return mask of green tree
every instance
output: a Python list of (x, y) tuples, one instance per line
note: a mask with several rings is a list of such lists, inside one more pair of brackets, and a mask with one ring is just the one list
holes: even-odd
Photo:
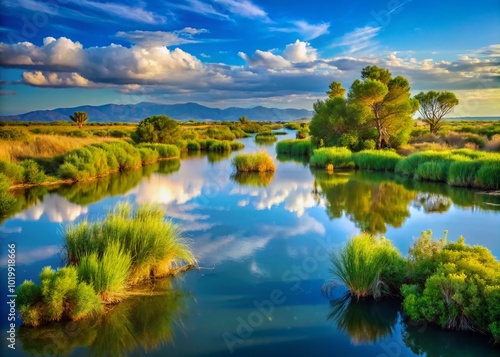
[(73, 114), (69, 116), (72, 121), (76, 123), (80, 129), (82, 128), (84, 123), (89, 120), (88, 114), (85, 112), (78, 111)]
[(442, 92), (432, 91), (425, 92), (421, 92), (415, 96), (420, 105), (419, 112), (426, 123), (430, 125), (430, 133), (434, 134), (441, 128), (442, 124), (441, 119), (450, 112), (459, 102), (454, 93), (446, 91)]
[(342, 83), (333, 81), (329, 86), (329, 90), (326, 93), (328, 94), (329, 98), (341, 97), (343, 98), (345, 94), (346, 90), (342, 87)]
[(245, 116), (243, 116), (239, 118), (240, 123), (242, 124), (246, 124), (248, 121), (247, 117)]
[(175, 144), (181, 135), (181, 129), (177, 121), (172, 119), (165, 115), (159, 115), (155, 116), (151, 116), (142, 120), (139, 124), (133, 136), (136, 142), (158, 143), (171, 144)]
[(401, 76), (393, 78), (389, 70), (380, 68), (376, 66), (367, 66), (362, 71), (362, 80), (356, 80), (354, 81), (348, 94), (348, 103), (353, 106), (358, 108), (359, 113), (366, 115), (365, 120), (368, 125), (376, 129), (377, 133), (376, 147), (379, 149), (386, 147), (397, 147), (407, 142), (413, 123), (412, 115), (418, 108), (418, 101), (410, 98), (410, 88), (408, 80)]

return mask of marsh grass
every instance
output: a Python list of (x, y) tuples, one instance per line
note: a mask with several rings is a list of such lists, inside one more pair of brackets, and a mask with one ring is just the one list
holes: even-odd
[[(103, 220), (92, 223), (84, 221), (76, 225), (70, 225), (65, 229), (64, 246), (66, 259), (69, 264), (78, 266), (84, 257), (94, 254), (101, 259), (108, 250), (118, 243), (121, 247), (123, 253), (111, 255), (114, 259), (125, 264), (123, 255), (130, 254), (131, 262), (127, 283), (132, 285), (155, 276), (169, 275), (180, 263), (195, 264), (196, 260), (186, 241), (181, 236), (177, 226), (163, 219), (163, 212), (158, 206), (144, 205), (133, 209), (129, 203), (121, 203)], [(119, 291), (109, 291), (110, 295)]]
[(355, 167), (355, 164), (353, 160), (353, 156), (351, 152), (348, 148), (342, 147), (330, 147), (326, 148), (322, 148), (314, 150), (312, 155), (310, 158), (310, 166), (315, 167), (327, 168), (328, 165), (333, 165), (335, 169), (351, 169)]
[(283, 140), (277, 143), (276, 148), (277, 155), (307, 156), (310, 155), (313, 149), (310, 139), (290, 139), (288, 140)]
[(235, 167), (238, 172), (258, 172), (275, 171), (276, 166), (273, 160), (267, 152), (263, 151), (257, 153), (247, 154), (238, 154), (233, 158), (232, 163)]
[(405, 263), (400, 253), (392, 246), (390, 241), (384, 238), (377, 238), (366, 233), (362, 233), (349, 239), (345, 246), (339, 250), (332, 253), (330, 257), (332, 265), (331, 273), (338, 278), (341, 284), (346, 286), (352, 297), (357, 300), (369, 297), (377, 299), (394, 291), (398, 291), (403, 281), (405, 272)]
[(352, 159), (357, 167), (364, 170), (381, 171), (394, 171), (397, 164), (402, 158), (401, 156), (396, 153), (392, 151), (382, 150), (365, 150), (352, 154)]

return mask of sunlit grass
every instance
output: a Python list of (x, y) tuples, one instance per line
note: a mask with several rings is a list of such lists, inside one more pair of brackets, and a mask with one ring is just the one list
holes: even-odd
[(355, 164), (353, 160), (351, 151), (347, 148), (343, 147), (329, 147), (327, 148), (322, 148), (314, 150), (312, 155), (310, 159), (310, 165), (313, 167), (317, 167), (326, 168), (332, 164), (335, 169), (340, 168), (354, 168)]
[(262, 151), (257, 153), (247, 154), (238, 154), (233, 158), (232, 162), (238, 172), (258, 172), (275, 171), (276, 166), (273, 160), (267, 152)]

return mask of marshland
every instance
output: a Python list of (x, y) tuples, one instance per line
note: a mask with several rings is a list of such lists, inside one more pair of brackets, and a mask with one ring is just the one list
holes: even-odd
[[(492, 342), (495, 329), (495, 268), (500, 254), (498, 178), (483, 172), (498, 169), (497, 154), (489, 149), (499, 129), (496, 122), (479, 122), (473, 126), (486, 142), (482, 149), (445, 142), (428, 150), (415, 141), (398, 150), (360, 150), (315, 146), (311, 138), (298, 133), (308, 125), (247, 122), (178, 124), (174, 140), (167, 143), (140, 143), (135, 136), (140, 131), (136, 125), (83, 125), (79, 139), (70, 134), (78, 128), (68, 125), (5, 125), (0, 127), (10, 135), (2, 146), (2, 238), (16, 242), (18, 270), (20, 317), (24, 323), (17, 333), (25, 354), (55, 353), (72, 356), (82, 349), (92, 354), (135, 355), (138, 351), (167, 353), (172, 355), (227, 354), (232, 350), (241, 355), (265, 354), (277, 348), (289, 354), (306, 349), (320, 353), (327, 348), (357, 355), (384, 353), (383, 345), (396, 342), (404, 355), (441, 353), (449, 356), (466, 351), (494, 356), (499, 348)], [(490, 271), (477, 311), (484, 309), (475, 320), (462, 311), (454, 321), (443, 315), (428, 315), (425, 301), (430, 297), (438, 302), (435, 289), (425, 289), (427, 280), (436, 281), (437, 267), (456, 251), (468, 250), (460, 247), (481, 246), (478, 273)], [(471, 123), (448, 121), (442, 141), (454, 127), (457, 133)], [(463, 254), (461, 267), (449, 274), (466, 274), (470, 258)], [(345, 265), (346, 260), (358, 262), (366, 251), (365, 263), (373, 267)], [(448, 231), (446, 243), (439, 243), (444, 231)], [(488, 128), (488, 134), (480, 134), (478, 127)], [(472, 331), (453, 331), (458, 325)], [(53, 342), (53, 336), (63, 336), (61, 342)], [(433, 248), (437, 255), (425, 258)], [(263, 136), (274, 140), (255, 140)]]

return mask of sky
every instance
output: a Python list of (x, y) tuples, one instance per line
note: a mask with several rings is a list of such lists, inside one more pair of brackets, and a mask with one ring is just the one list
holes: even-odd
[(175, 1), (23, 0), (2, 0), (0, 30), (0, 115), (18, 114), (36, 110), (84, 105), (127, 104), (147, 101), (167, 104), (193, 102), (218, 108), (263, 106), (281, 108), (311, 109), (315, 101), (326, 97), (325, 92), (332, 81), (340, 81), (347, 89), (366, 65), (375, 65), (390, 69), (394, 76), (401, 75), (409, 79), (413, 95), (428, 90), (452, 90), (461, 102), (450, 116), (500, 116), (500, 0), (451, 1), (423, 0), (308, 0), (179, 0)]

